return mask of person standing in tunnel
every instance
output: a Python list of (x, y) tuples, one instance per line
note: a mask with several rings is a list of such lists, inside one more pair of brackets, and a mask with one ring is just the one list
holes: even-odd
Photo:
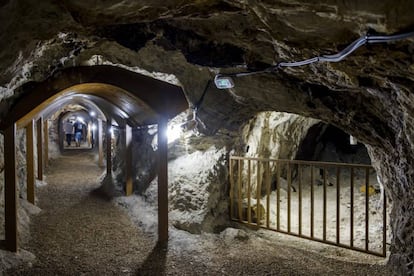
[(73, 130), (73, 126), (69, 119), (67, 119), (67, 120), (64, 124), (63, 128), (66, 138), (67, 145), (70, 146), (71, 144)]
[(76, 121), (74, 125), (75, 133), (75, 138), (76, 146), (79, 147), (80, 147), (80, 143), (82, 138), (83, 130), (83, 124), (79, 121), (80, 120)]

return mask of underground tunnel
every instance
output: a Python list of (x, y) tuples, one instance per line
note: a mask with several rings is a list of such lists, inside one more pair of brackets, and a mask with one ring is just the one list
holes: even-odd
[(109, 1), (93, 3), (74, 1), (32, 3), (24, 0), (0, 2), (0, 45), (0, 168), (1, 244), (1, 269), (5, 274), (34, 275), (46, 273), (157, 275), (167, 274), (258, 275), (319, 275), (324, 274), (355, 275), (410, 275), (413, 271), (413, 139), (413, 32), (412, 1), (380, 1), (374, 5), (368, 1), (289, 2), (281, 1), (199, 1), (192, 3), (168, 1), (162, 5), (146, 1)]

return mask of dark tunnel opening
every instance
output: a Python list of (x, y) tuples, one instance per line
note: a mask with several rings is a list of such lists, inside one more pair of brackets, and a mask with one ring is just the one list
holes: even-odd
[(350, 135), (335, 126), (321, 122), (321, 123), (316, 124), (310, 128), (307, 134), (300, 144), (295, 159), (297, 160), (318, 161), (343, 163), (366, 164), (371, 164), (371, 160), (364, 144), (358, 142), (355, 144), (350, 144)]

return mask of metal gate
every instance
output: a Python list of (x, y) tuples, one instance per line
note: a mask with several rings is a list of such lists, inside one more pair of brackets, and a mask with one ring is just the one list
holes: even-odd
[(238, 222), (324, 243), (384, 257), (386, 256), (386, 234), (387, 218), (386, 201), (384, 193), (374, 184), (377, 180), (375, 172), (371, 166), (367, 165), (289, 160), (279, 160), (273, 159), (240, 157), (232, 156), (229, 163), (230, 181), (230, 219)]

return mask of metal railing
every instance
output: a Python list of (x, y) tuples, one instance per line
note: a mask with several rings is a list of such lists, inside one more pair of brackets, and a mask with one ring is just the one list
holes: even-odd
[(386, 241), (387, 209), (385, 196), (383, 192), (379, 195), (379, 189), (369, 183), (377, 182), (375, 172), (371, 166), (367, 165), (293, 160), (282, 160), (259, 158), (253, 158), (232, 156), (229, 163), (230, 183), (230, 218), (235, 221), (311, 240), (384, 257), (386, 256)]

